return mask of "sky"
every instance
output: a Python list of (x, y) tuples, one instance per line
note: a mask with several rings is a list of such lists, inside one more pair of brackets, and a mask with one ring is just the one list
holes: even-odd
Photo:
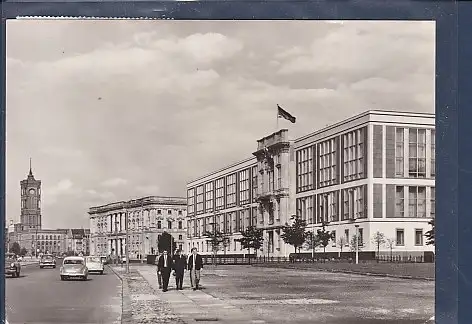
[(278, 126), (289, 129), (290, 137), (296, 138), (370, 109), (421, 112), (434, 112), (435, 42), (435, 22), (391, 21), (205, 21), (7, 20), (7, 193), (7, 220), (20, 221), (20, 181), (27, 176), (31, 157), (34, 176), (42, 181), (42, 206), (43, 228), (89, 227), (88, 209), (93, 206), (152, 195), (186, 197), (186, 183), (200, 176), (251, 156), (257, 145), (256, 141), (276, 130), (277, 103), (298, 119), (295, 125), (281, 119)]

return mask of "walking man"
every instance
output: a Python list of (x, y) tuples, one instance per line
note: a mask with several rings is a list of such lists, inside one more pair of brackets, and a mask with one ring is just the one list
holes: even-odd
[(162, 289), (162, 275), (158, 265), (159, 260), (162, 254), (163, 253), (159, 253), (156, 258), (154, 264), (155, 262), (156, 267), (156, 271), (157, 275), (159, 289)]
[(195, 290), (199, 289), (200, 276), (200, 272), (203, 267), (203, 263), (201, 255), (199, 255), (196, 248), (192, 248), (191, 252), (193, 253), (189, 256), (187, 264), (188, 264), (188, 270), (190, 270), (191, 285), (193, 290)]
[(168, 285), (171, 272), (173, 265), (172, 258), (168, 255), (166, 250), (164, 250), (162, 255), (160, 257), (158, 263), (158, 268), (161, 273), (162, 277), (162, 291), (165, 292), (168, 290)]
[(187, 266), (186, 259), (185, 257), (181, 255), (181, 250), (177, 250), (175, 255), (174, 257), (173, 264), (175, 273), (176, 285), (177, 290), (182, 290), (183, 288), (183, 282), (184, 272)]

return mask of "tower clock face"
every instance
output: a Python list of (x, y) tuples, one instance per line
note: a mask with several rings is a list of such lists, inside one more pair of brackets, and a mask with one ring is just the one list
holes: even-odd
[(33, 189), (29, 189), (29, 193), (30, 195), (34, 195), (35, 193), (35, 189), (31, 188)]

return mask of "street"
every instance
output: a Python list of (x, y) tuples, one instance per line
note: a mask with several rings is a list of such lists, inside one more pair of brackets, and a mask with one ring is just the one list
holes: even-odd
[(6, 317), (9, 324), (35, 323), (39, 324), (66, 323), (88, 324), (103, 323), (109, 324), (120, 323), (121, 313), (121, 281), (112, 272), (107, 269), (105, 275), (89, 275), (88, 281), (60, 281), (59, 266), (55, 269), (40, 269), (38, 265), (22, 267), (21, 278), (6, 278)]

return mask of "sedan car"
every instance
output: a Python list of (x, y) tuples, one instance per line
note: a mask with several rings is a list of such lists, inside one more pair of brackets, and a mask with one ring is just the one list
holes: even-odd
[(102, 275), (104, 272), (104, 266), (102, 261), (100, 257), (98, 256), (87, 256), (85, 259), (85, 263), (89, 273), (93, 273), (94, 272), (98, 273)]
[(10, 275), (13, 277), (19, 277), (20, 275), (21, 267), (20, 263), (17, 258), (17, 256), (13, 253), (6, 253), (5, 256), (5, 275)]
[(88, 274), (88, 270), (83, 257), (72, 256), (64, 258), (62, 265), (60, 269), (60, 274), (61, 280), (67, 280), (72, 278), (77, 279), (87, 280)]
[(56, 268), (56, 260), (53, 255), (43, 255), (40, 260), (40, 264), (39, 262), (40, 268), (49, 267)]

